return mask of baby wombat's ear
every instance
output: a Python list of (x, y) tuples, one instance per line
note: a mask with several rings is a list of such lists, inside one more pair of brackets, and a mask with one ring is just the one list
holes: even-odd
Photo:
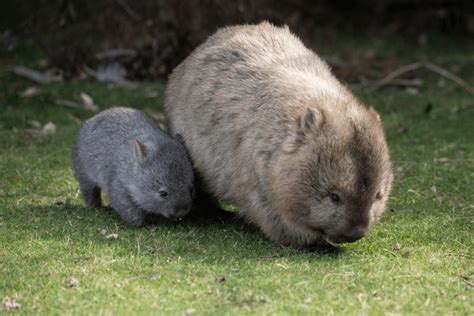
[(145, 145), (136, 139), (132, 141), (133, 150), (136, 157), (139, 162), (143, 162), (146, 158), (148, 153), (148, 149), (147, 149), (146, 145)]
[(181, 143), (183, 145), (185, 145), (185, 143), (184, 139), (182, 135), (177, 133), (177, 134), (174, 135), (174, 139)]
[(318, 130), (321, 125), (322, 125), (323, 121), (323, 115), (321, 111), (310, 107), (308, 107), (304, 113), (300, 116), (299, 121), (299, 128), (300, 132), (304, 133), (304, 134)]

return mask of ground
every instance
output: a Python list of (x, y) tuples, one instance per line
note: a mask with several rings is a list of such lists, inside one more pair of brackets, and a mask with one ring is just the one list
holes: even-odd
[[(93, 210), (85, 208), (72, 172), (70, 158), (73, 140), (81, 121), (94, 114), (90, 111), (56, 105), (59, 99), (79, 101), (79, 92), (88, 93), (101, 109), (115, 105), (130, 105), (144, 110), (161, 120), (164, 83), (141, 83), (131, 87), (108, 86), (90, 79), (59, 82), (40, 87), (40, 95), (21, 98), (21, 93), (32, 84), (4, 67), (0, 69), (0, 296), (3, 309), (19, 303), (14, 313), (23, 314), (340, 314), (348, 315), (383, 314), (473, 314), (474, 186), (474, 144), (473, 140), (474, 96), (448, 79), (427, 71), (418, 71), (425, 84), (418, 89), (354, 87), (354, 93), (381, 113), (392, 155), (395, 173), (393, 193), (383, 219), (367, 237), (355, 243), (341, 246), (338, 253), (320, 254), (295, 250), (273, 244), (254, 229), (238, 223), (200, 222), (169, 223), (164, 220), (142, 229), (130, 228), (111, 210)], [(348, 40), (329, 47), (318, 47), (326, 54), (340, 53), (345, 58), (375, 51), (379, 60), (395, 58), (402, 64), (423, 60), (433, 61), (473, 83), (473, 45), (449, 39), (432, 44), (423, 39), (418, 43), (389, 38), (374, 40)], [(40, 57), (30, 44), (19, 45), (16, 51), (0, 55), (2, 64), (36, 66)], [(50, 121), (56, 125), (56, 132), (45, 136), (28, 126), (29, 119), (45, 124)]]

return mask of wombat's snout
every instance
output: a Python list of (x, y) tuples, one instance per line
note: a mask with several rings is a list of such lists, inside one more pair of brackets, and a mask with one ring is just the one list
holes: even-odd
[(166, 217), (173, 220), (180, 220), (184, 217), (189, 213), (191, 209), (191, 205), (186, 205), (188, 206), (181, 206), (174, 209), (169, 212), (165, 217)]
[(367, 229), (359, 226), (352, 228), (349, 232), (345, 232), (344, 234), (333, 236), (335, 237), (329, 237), (330, 241), (337, 243), (347, 243), (354, 242), (362, 238), (366, 235), (367, 231)]

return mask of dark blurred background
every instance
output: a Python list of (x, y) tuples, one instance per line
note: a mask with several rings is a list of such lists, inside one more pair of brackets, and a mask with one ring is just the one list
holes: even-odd
[[(100, 0), (94, 1), (72, 0), (46, 0), (28, 1), (2, 0), (1, 5), (0, 23), (3, 45), (8, 45), (9, 37), (22, 36), (31, 39), (36, 46), (40, 48), (47, 60), (48, 66), (60, 69), (66, 78), (75, 76), (85, 69), (96, 69), (99, 64), (109, 61), (119, 63), (130, 80), (145, 80), (166, 79), (171, 70), (189, 54), (191, 50), (222, 26), (243, 23), (251, 23), (268, 20), (278, 25), (286, 24), (307, 43), (312, 43), (317, 38), (319, 43), (332, 43), (341, 32), (354, 39), (371, 34), (382, 37), (395, 35), (421, 41), (428, 34), (448, 38), (454, 37), (462, 41), (472, 41), (474, 37), (474, 0), (392, 0), (364, 1), (322, 0), (318, 1), (300, 0), (271, 1), (267, 0), (213, 0), (191, 1), (167, 0)], [(338, 60), (332, 60), (336, 65)]]

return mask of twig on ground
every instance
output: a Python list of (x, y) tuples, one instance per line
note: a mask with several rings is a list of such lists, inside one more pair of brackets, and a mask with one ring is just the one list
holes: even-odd
[(44, 85), (56, 81), (60, 81), (61, 79), (59, 77), (47, 72), (42, 72), (22, 66), (17, 66), (13, 68), (13, 72), (17, 75), (28, 79), (38, 84)]
[(402, 67), (394, 71), (383, 78), (371, 84), (375, 87), (373, 88), (376, 89), (389, 84), (396, 78), (404, 74), (415, 70), (421, 68), (423, 64), (419, 62), (415, 63), (413, 63)]
[(431, 63), (427, 62), (416, 62), (402, 67), (394, 71), (383, 78), (377, 81), (370, 83), (370, 85), (377, 89), (387, 85), (403, 85), (409, 83), (413, 83), (421, 85), (423, 82), (411, 82), (404, 79), (397, 79), (402, 75), (415, 70), (422, 68), (424, 68), (452, 81), (456, 83), (470, 93), (474, 93), (474, 87), (471, 86), (465, 81), (458, 76), (441, 67)]
[(55, 101), (56, 105), (72, 108), (81, 108), (81, 105), (78, 103), (73, 101), (61, 99), (59, 99)]
[(452, 73), (434, 64), (430, 63), (424, 63), (424, 67), (432, 71), (433, 72), (437, 73), (442, 76), (455, 82), (459, 85), (461, 86), (469, 92), (472, 93), (474, 92), (472, 89), (474, 89), (468, 83)]
[(104, 51), (103, 51), (96, 54), (96, 58), (100, 60), (103, 59), (113, 59), (121, 57), (131, 57), (136, 55), (136, 51), (131, 49), (112, 49)]

